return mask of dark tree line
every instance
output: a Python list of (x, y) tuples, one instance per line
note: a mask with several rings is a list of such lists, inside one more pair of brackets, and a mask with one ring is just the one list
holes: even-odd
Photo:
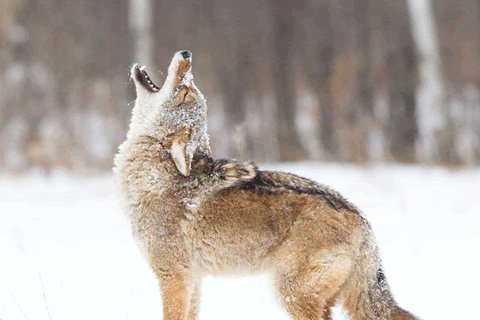
[[(71, 169), (108, 169), (119, 143), (124, 139), (134, 98), (134, 90), (128, 79), (129, 68), (135, 59), (146, 59), (154, 82), (162, 83), (171, 56), (176, 50), (187, 49), (193, 51), (195, 82), (207, 97), (209, 105), (211, 144), (215, 155), (269, 161), (318, 160), (363, 162), (376, 161), (420, 162), (454, 165), (478, 165), (480, 161), (480, 37), (479, 4), (473, 0), (435, 1), (431, 5), (440, 59), (441, 101), (430, 114), (437, 119), (434, 125), (417, 98), (426, 78), (422, 75), (425, 60), (408, 2), (373, 0), (308, 0), (294, 1), (262, 0), (236, 1), (230, 0), (178, 1), (126, 0), (111, 2), (84, 0), (60, 0), (26, 1), (2, 0), (0, 20), (0, 164), (3, 169), (19, 171), (38, 166), (48, 171), (57, 165)], [(146, 4), (145, 25), (135, 23), (133, 9)]]

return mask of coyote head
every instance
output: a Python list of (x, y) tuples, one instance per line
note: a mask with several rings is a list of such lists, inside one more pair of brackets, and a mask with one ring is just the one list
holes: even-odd
[(192, 158), (195, 152), (199, 151), (210, 154), (207, 130), (207, 107), (205, 98), (194, 84), (191, 71), (192, 63), (192, 54), (188, 51), (179, 51), (174, 56), (168, 69), (168, 74), (162, 88), (155, 85), (150, 78), (144, 68), (136, 64), (132, 67), (131, 77), (135, 84), (137, 97), (134, 108), (129, 132), (127, 138), (131, 139), (137, 136), (146, 135), (153, 137), (159, 140), (171, 154), (173, 161), (180, 172), (185, 176), (189, 175)]

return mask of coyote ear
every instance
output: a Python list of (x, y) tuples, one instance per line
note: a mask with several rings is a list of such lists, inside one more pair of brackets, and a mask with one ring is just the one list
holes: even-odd
[(171, 134), (166, 137), (167, 147), (171, 153), (172, 159), (180, 173), (184, 176), (188, 176), (190, 173), (191, 162), (191, 158), (187, 155), (186, 150), (187, 144), (190, 139), (190, 127), (184, 127), (179, 130)]
[(172, 158), (177, 168), (183, 176), (188, 176), (190, 172), (190, 159), (187, 157), (186, 152), (186, 145), (180, 143), (177, 141), (173, 141), (171, 152)]

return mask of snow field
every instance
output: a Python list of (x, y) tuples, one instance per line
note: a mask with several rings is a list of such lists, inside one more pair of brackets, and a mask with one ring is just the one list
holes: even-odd
[[(0, 177), (0, 320), (124, 319), (135, 320), (161, 319), (161, 301), (156, 279), (141, 255), (130, 234), (129, 222), (120, 210), (115, 194), (112, 175), (91, 178), (71, 176), (58, 172), (50, 180), (35, 175), (20, 178)], [(399, 305), (424, 319), (477, 319), (475, 310), (480, 299), (480, 217), (480, 170), (451, 171), (441, 168), (381, 166), (366, 167), (332, 164), (301, 163), (259, 166), (263, 169), (273, 169), (296, 173), (332, 187), (360, 208), (371, 223), (379, 245), (386, 275)], [(275, 298), (270, 280), (265, 274), (246, 277), (222, 278), (209, 277), (204, 280), (199, 319), (281, 319), (289, 319)], [(338, 307), (334, 319), (348, 319)]]

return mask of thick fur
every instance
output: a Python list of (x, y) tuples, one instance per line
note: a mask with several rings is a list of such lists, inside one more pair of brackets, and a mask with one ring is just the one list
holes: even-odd
[(283, 304), (293, 319), (331, 319), (330, 307), (341, 301), (353, 320), (387, 319), (406, 320), (416, 318), (396, 305), (386, 281), (370, 226), (358, 209), (335, 191), (309, 180), (291, 174), (258, 170), (253, 163), (240, 164), (231, 160), (215, 160), (211, 158), (206, 131), (206, 101), (193, 83), (190, 72), (191, 59), (183, 59), (184, 53), (180, 52), (174, 56), (165, 85), (160, 90), (155, 86), (149, 86), (149, 79), (145, 72), (135, 66), (131, 71), (137, 90), (137, 99), (128, 136), (115, 160), (115, 176), (126, 213), (130, 216), (134, 236), (153, 270), (158, 278), (164, 302), (164, 319), (195, 319), (198, 312), (198, 302), (202, 277), (208, 274), (222, 275), (257, 272), (269, 272), (273, 274), (278, 294)]

